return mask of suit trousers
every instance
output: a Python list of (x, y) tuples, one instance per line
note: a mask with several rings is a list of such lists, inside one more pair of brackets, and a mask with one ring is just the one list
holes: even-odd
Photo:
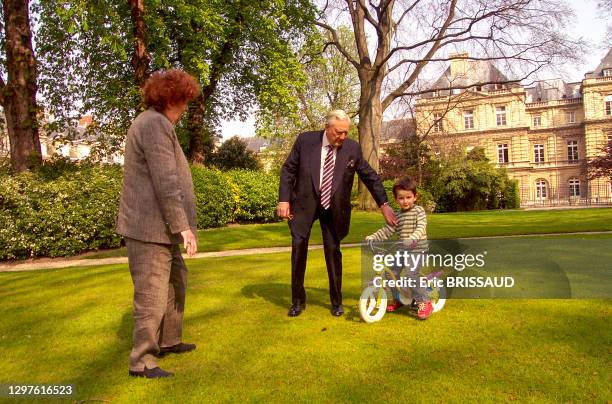
[[(340, 249), (340, 240), (336, 233), (333, 221), (333, 212), (329, 209), (325, 209), (319, 205), (314, 221), (318, 218), (321, 226), (325, 258), (329, 283), (329, 292), (331, 304), (336, 305), (342, 304), (342, 295), (341, 291), (342, 281), (342, 255)], [(310, 233), (310, 229), (306, 236), (301, 236), (292, 231), (292, 254), (291, 258), (292, 268), (291, 278), (292, 290), (292, 303), (297, 304), (302, 304), (306, 302), (306, 295), (304, 287), (304, 282)]]
[(182, 342), (182, 329), (187, 277), (187, 269), (181, 255), (179, 245), (175, 244), (170, 245), (153, 243), (126, 238), (126, 244), (128, 252), (129, 267), (134, 287), (133, 336), (133, 347), (129, 357), (129, 369), (135, 371), (142, 371), (145, 366), (150, 369), (157, 367), (156, 357), (161, 347), (169, 347)]

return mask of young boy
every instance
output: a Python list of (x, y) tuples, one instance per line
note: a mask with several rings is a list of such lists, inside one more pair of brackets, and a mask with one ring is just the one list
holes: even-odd
[[(365, 239), (369, 241), (383, 241), (396, 234), (410, 253), (421, 254), (427, 250), (427, 239), (426, 230), (427, 222), (425, 210), (421, 206), (415, 205), (418, 196), (416, 182), (410, 178), (399, 179), (394, 185), (393, 192), (396, 201), (400, 207), (400, 211), (396, 212), (397, 218), (397, 226), (387, 225)], [(407, 277), (414, 279), (417, 287), (411, 288), (413, 298), (418, 307), (418, 318), (424, 320), (431, 315), (433, 308), (425, 288), (419, 285), (419, 276), (420, 264), (407, 269)], [(387, 307), (387, 311), (394, 311), (403, 305), (397, 297), (394, 302)], [(402, 267), (392, 266), (392, 270), (398, 279), (402, 268)]]

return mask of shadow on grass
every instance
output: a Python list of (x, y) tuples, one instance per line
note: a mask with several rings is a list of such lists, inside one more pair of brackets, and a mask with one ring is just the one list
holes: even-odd
[[(266, 283), (262, 284), (255, 284), (244, 286), (241, 290), (242, 295), (250, 299), (260, 297), (273, 304), (288, 309), (291, 305), (291, 285), (283, 283)], [(330, 308), (329, 297), (329, 289), (306, 287), (307, 301), (307, 305), (319, 306), (325, 308)]]
[(128, 381), (128, 356), (131, 349), (132, 339), (132, 331), (133, 321), (132, 310), (128, 310), (123, 313), (119, 326), (116, 330), (117, 342), (106, 346), (103, 352), (95, 352), (89, 357), (92, 358), (81, 365), (79, 375), (71, 380), (71, 383), (75, 385), (77, 397), (82, 398), (86, 398), (86, 401), (95, 401), (103, 399), (97, 397), (108, 397), (112, 392), (120, 383)]

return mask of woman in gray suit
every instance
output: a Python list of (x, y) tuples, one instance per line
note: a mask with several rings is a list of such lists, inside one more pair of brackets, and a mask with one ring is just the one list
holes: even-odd
[(195, 199), (190, 169), (176, 136), (174, 126), (186, 109), (188, 103), (199, 94), (199, 87), (195, 79), (183, 71), (173, 69), (152, 74), (143, 87), (144, 99), (148, 109), (137, 116), (128, 131), (126, 142), (123, 187), (117, 221), (117, 232), (125, 237), (128, 252), (129, 266), (134, 288), (134, 310), (133, 347), (129, 359), (129, 375), (150, 378), (168, 377), (173, 375), (158, 367), (156, 358), (171, 353), (183, 353), (195, 349), (195, 345), (182, 343), (182, 327), (185, 297), (187, 270), (179, 249), (182, 242), (188, 255), (193, 256), (197, 251)]

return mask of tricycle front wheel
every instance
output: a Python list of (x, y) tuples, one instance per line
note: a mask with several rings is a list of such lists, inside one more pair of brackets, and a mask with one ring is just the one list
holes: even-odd
[(381, 320), (386, 313), (387, 303), (387, 295), (384, 289), (373, 286), (368, 286), (363, 291), (360, 297), (359, 305), (360, 315), (364, 322), (369, 323), (373, 323)]

